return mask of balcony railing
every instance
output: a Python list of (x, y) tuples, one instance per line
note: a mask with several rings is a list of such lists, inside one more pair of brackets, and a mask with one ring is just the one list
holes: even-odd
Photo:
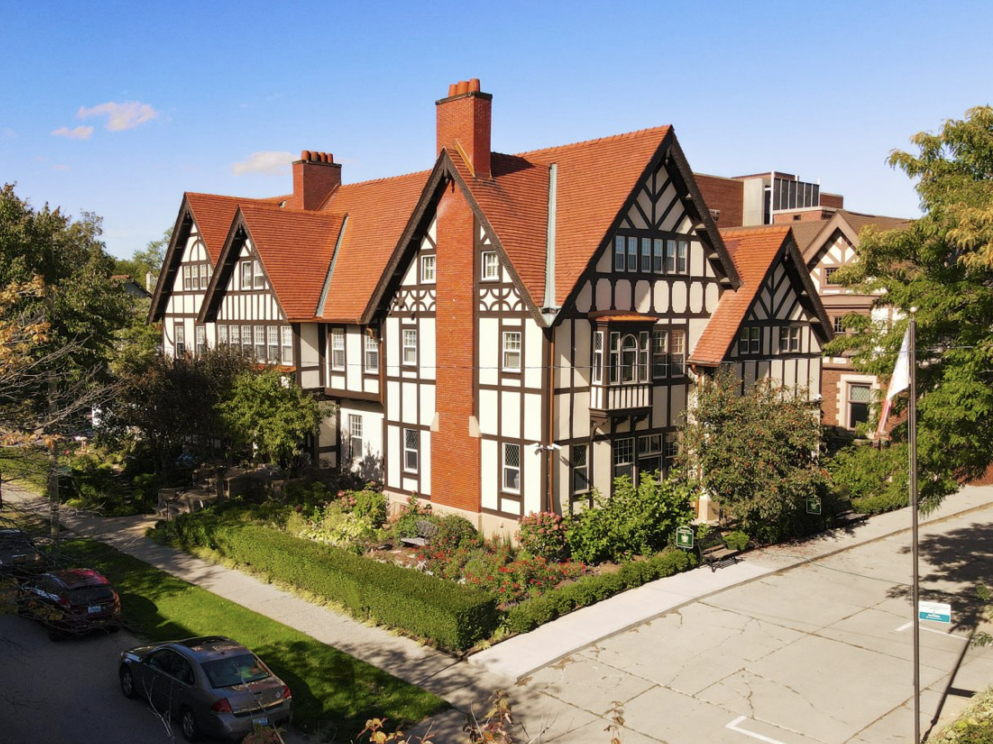
[(650, 408), (652, 407), (652, 383), (633, 383), (606, 385), (592, 385), (590, 407), (591, 411), (605, 413)]

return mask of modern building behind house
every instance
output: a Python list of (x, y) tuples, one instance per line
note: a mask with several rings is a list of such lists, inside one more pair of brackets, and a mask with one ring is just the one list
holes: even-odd
[(475, 80), (456, 84), (436, 104), (437, 136), (428, 171), (347, 185), (331, 154), (306, 150), (293, 165), (293, 193), (263, 200), (186, 193), (152, 303), (151, 320), (162, 323), (166, 354), (198, 353), (214, 344), (240, 345), (261, 362), (280, 366), (303, 387), (340, 406), (310, 445), (314, 458), (382, 481), (392, 499), (415, 496), (464, 515), (488, 532), (510, 529), (526, 513), (589, 504), (592, 487), (609, 494), (615, 476), (667, 471), (677, 450), (675, 434), (700, 377), (732, 364), (746, 384), (772, 377), (816, 401), (821, 394), (822, 348), (833, 332), (791, 221), (776, 220), (791, 209), (817, 209), (827, 195), (771, 174), (736, 180), (694, 176), (671, 126), (510, 155), (492, 151), (492, 99)]

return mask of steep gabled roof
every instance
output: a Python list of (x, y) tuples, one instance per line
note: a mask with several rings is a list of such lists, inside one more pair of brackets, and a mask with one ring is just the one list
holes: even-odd
[(345, 185), (338, 188), (323, 209), (347, 219), (337, 253), (324, 267), (319, 276), (321, 286), (328, 284), (323, 308), (319, 308), (320, 290), (310, 310), (311, 314), (330, 321), (357, 322), (361, 319), (428, 180), (429, 172), (425, 171), (395, 177)]
[(693, 351), (690, 361), (705, 366), (715, 366), (724, 361), (758, 293), (775, 264), (789, 253), (794, 268), (799, 274), (808, 302), (813, 304), (814, 313), (819, 319), (822, 333), (830, 337), (831, 331), (828, 320), (797, 249), (788, 224), (757, 227), (726, 229), (720, 232), (739, 272), (741, 284), (737, 291), (726, 290)]
[(255, 199), (198, 193), (186, 192), (184, 196), (200, 232), (200, 235), (212, 262), (216, 265), (239, 204), (271, 204), (281, 198), (263, 199)]
[(241, 220), (263, 265), (277, 299), (288, 320), (312, 320), (343, 220), (340, 215), (249, 204), (240, 207)]
[[(857, 245), (859, 233), (865, 226), (872, 226), (881, 231), (897, 229), (906, 229), (913, 224), (913, 220), (909, 219), (866, 214), (839, 209), (826, 221), (807, 223), (799, 223), (793, 226), (797, 236), (798, 246), (809, 268), (836, 230), (841, 230), (851, 243)], [(804, 229), (804, 224), (812, 225)], [(818, 226), (817, 230), (812, 226)]]

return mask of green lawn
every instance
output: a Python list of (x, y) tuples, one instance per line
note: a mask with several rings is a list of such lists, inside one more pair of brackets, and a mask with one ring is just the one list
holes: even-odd
[(226, 635), (255, 651), (293, 690), (294, 724), (307, 731), (332, 735), (338, 741), (351, 741), (363, 728), (369, 717), (388, 717), (391, 726), (407, 726), (448, 707), (444, 700), (288, 627), (192, 585), (103, 544), (87, 540), (75, 540), (64, 547), (77, 563), (103, 572), (120, 592), (123, 612), (131, 628), (154, 642), (210, 634)]
[(19, 485), (43, 495), (47, 490), (48, 464), (48, 454), (42, 450), (31, 447), (5, 447), (0, 449), (0, 477), (4, 483), (14, 479)]

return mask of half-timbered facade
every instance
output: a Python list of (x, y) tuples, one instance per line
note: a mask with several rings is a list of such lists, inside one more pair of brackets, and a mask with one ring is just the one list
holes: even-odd
[[(564, 512), (590, 501), (593, 488), (609, 494), (615, 477), (667, 470), (676, 449), (675, 431), (691, 400), (698, 376), (721, 364), (735, 364), (746, 381), (770, 376), (817, 396), (820, 381), (817, 355), (831, 331), (788, 227), (719, 232), (670, 126), (510, 156), (491, 151), (491, 98), (474, 82), (458, 84), (437, 105), (437, 156), (432, 171), (350, 185), (310, 167), (316, 154), (305, 152), (294, 168), (294, 194), (281, 203), (249, 204), (233, 212), (198, 321), (216, 324), (219, 342), (247, 344), (259, 360), (292, 367), (298, 383), (340, 404), (333, 425), (334, 463), (383, 482), (392, 498), (418, 497), (466, 516), (488, 531), (511, 530), (520, 516), (543, 509)], [(300, 193), (319, 186), (322, 198)], [(315, 163), (333, 165), (330, 155)]]

